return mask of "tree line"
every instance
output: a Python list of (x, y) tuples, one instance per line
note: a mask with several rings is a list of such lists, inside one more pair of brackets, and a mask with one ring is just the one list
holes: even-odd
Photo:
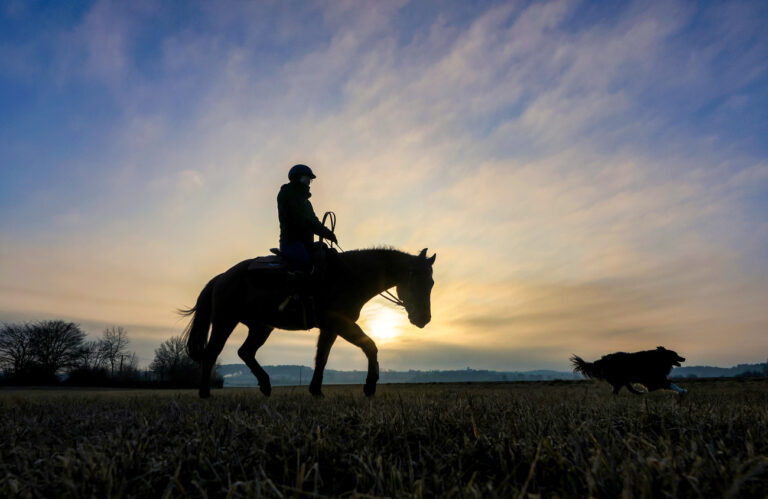
[[(200, 366), (186, 355), (186, 344), (181, 336), (173, 337), (163, 342), (155, 351), (155, 356), (148, 369), (139, 369), (136, 354), (127, 350), (130, 343), (127, 330), (119, 325), (105, 328), (100, 338), (90, 340), (78, 324), (59, 320), (50, 320), (31, 323), (15, 324), (4, 323), (0, 328), (0, 384), (11, 385), (48, 385), (197, 388), (200, 381)], [(215, 372), (211, 382), (213, 387), (223, 387), (223, 379)]]

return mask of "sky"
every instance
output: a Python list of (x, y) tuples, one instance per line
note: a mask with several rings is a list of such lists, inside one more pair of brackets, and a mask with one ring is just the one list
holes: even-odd
[[(590, 360), (611, 352), (667, 347), (686, 357), (688, 365), (764, 362), (768, 356), (768, 24), (768, 2), (413, 1), (49, 2), (0, 0), (0, 322), (72, 319), (94, 338), (110, 325), (125, 326), (141, 365), (148, 365), (161, 341), (181, 333), (186, 323), (173, 311), (193, 304), (207, 280), (240, 261), (266, 253), (278, 240), (276, 195), (292, 164), (308, 163), (318, 176), (312, 187), (315, 212), (336, 211), (338, 240), (345, 249), (390, 245), (415, 255), (424, 247), (436, 255), (431, 323), (423, 330), (409, 324), (403, 312), (379, 297), (365, 307), (359, 323), (378, 344), (381, 369), (568, 369), (572, 352)], [(317, 333), (277, 331), (256, 356), (262, 364), (312, 364)], [(339, 340), (330, 355), (328, 369), (366, 369), (360, 350)], [(239, 325), (219, 361), (232, 364), (246, 333)]]

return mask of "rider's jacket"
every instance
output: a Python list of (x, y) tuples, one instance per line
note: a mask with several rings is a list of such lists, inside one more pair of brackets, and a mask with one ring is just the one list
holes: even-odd
[(331, 231), (322, 224), (317, 217), (309, 200), (311, 196), (308, 185), (296, 181), (282, 185), (277, 198), (280, 227), (280, 246), (296, 242), (301, 242), (308, 248), (312, 245), (315, 234), (325, 237), (332, 235)]

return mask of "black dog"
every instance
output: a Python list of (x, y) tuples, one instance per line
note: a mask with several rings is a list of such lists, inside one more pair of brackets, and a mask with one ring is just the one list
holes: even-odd
[(618, 394), (619, 390), (624, 386), (634, 394), (644, 394), (633, 388), (630, 384), (635, 383), (644, 385), (649, 392), (658, 389), (672, 389), (682, 394), (688, 392), (670, 382), (667, 378), (673, 366), (678, 366), (686, 360), (675, 352), (660, 346), (655, 350), (651, 350), (632, 353), (620, 352), (607, 355), (592, 363), (587, 362), (574, 354), (570, 359), (574, 367), (574, 372), (580, 373), (589, 378), (603, 379), (613, 386), (613, 393)]

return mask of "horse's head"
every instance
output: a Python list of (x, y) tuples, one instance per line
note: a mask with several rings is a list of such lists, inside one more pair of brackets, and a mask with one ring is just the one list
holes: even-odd
[(426, 248), (410, 262), (407, 278), (396, 286), (397, 294), (402, 301), (408, 314), (409, 321), (421, 329), (431, 321), (431, 311), (430, 296), (434, 282), (432, 276), (432, 266), (436, 258), (436, 254), (427, 259), (427, 250)]

